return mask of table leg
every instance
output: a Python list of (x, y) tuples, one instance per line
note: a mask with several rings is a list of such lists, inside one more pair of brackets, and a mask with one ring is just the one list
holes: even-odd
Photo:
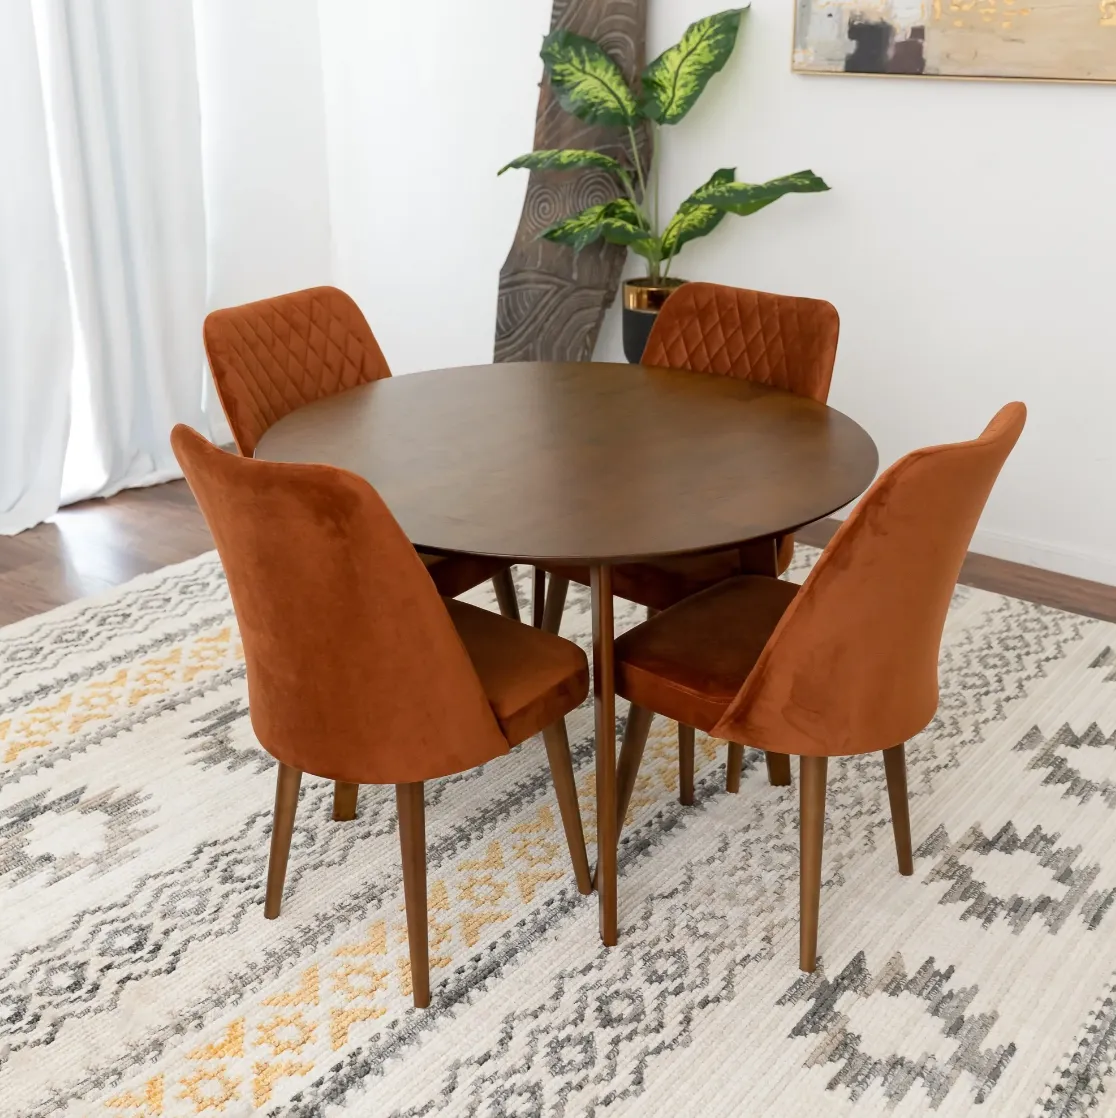
[(599, 928), (602, 941), (607, 947), (617, 944), (617, 845), (615, 718), (614, 633), (612, 571), (609, 565), (596, 565), (591, 568), (591, 593), (593, 632), (593, 675), (595, 719), (597, 823), (597, 858), (596, 881), (599, 910)]
[[(772, 538), (742, 545), (740, 549), (742, 573), (763, 575), (769, 577), (778, 577), (778, 539)], [(789, 786), (792, 780), (790, 758), (786, 755), (768, 752), (765, 756), (769, 779), (772, 786)], [(730, 742), (727, 770), (726, 792), (739, 793), (744, 746)]]
[(776, 539), (770, 538), (764, 540), (752, 541), (739, 547), (742, 574), (764, 575), (770, 577), (778, 577), (778, 543)]
[(535, 567), (534, 572), (532, 610), (532, 625), (539, 630), (543, 627), (546, 594), (546, 573), (543, 569)]

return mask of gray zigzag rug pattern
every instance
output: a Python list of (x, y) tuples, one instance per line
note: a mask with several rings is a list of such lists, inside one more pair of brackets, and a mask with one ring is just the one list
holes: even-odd
[[(1116, 626), (970, 589), (957, 590), (943, 647), (941, 713), (909, 749), (916, 876), (897, 876), (881, 761), (867, 756), (831, 765), (818, 973), (797, 971), (797, 796), (769, 786), (760, 755), (749, 753), (741, 795), (724, 793), (724, 745), (698, 737), (697, 804), (677, 804), (675, 727), (656, 720), (621, 848), (620, 946), (604, 950), (597, 937), (595, 899), (576, 894), (541, 745), (532, 741), (486, 768), (427, 785), (433, 1006), (412, 1010), (392, 790), (362, 787), (357, 821), (332, 823), (328, 782), (304, 780), (282, 918), (262, 920), (274, 768), (250, 733), (240, 644), (219, 565), (212, 554), (0, 631), (0, 1111), (5, 1115), (525, 1115), (1116, 1115)], [(594, 834), (592, 716), (588, 704), (569, 718), (587, 834)], [(573, 595), (563, 632), (588, 642), (585, 593)], [(801, 548), (792, 577), (802, 578), (816, 553)], [(619, 627), (635, 623), (638, 611), (620, 604)]]

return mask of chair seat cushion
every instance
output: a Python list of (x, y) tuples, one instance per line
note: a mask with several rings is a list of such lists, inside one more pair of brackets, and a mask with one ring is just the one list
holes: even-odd
[[(741, 550), (734, 548), (705, 554), (666, 557), (646, 562), (619, 564), (613, 570), (613, 588), (615, 596), (658, 610), (665, 610), (686, 599), (725, 580), (742, 574)], [(582, 584), (589, 584), (589, 571), (588, 567), (547, 565), (547, 570), (554, 574)], [(793, 535), (778, 538), (777, 572), (782, 574), (790, 564), (794, 551)]]
[(455, 597), (491, 579), (509, 566), (508, 561), (466, 554), (436, 555), (419, 551), (419, 555), (439, 592), (443, 597)]
[(580, 705), (588, 695), (590, 675), (586, 654), (572, 642), (465, 603), (447, 599), (446, 605), (452, 620), (470, 656), (501, 729), (511, 746), (518, 744), (555, 722)]
[(760, 576), (744, 576), (727, 580), (684, 601), (620, 636), (615, 643), (617, 692), (634, 703), (679, 722), (708, 732), (713, 728), (746, 679), (779, 620), (799, 589), (795, 584)]

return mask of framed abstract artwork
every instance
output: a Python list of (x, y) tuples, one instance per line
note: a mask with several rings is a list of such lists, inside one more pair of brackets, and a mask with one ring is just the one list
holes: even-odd
[(885, 74), (964, 78), (1116, 82), (1116, 0), (797, 0), (793, 68), (804, 73)]

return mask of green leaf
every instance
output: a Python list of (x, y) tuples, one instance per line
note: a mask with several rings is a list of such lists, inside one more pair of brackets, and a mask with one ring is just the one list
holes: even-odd
[(831, 188), (810, 170), (774, 179), (762, 184), (747, 184), (735, 181), (735, 169), (720, 169), (683, 203), (665, 229), (662, 240), (662, 251), (665, 259), (669, 259), (678, 253), (684, 244), (712, 232), (727, 213), (745, 216), (756, 212), (789, 193), (804, 193), (826, 191)]
[(630, 127), (637, 121), (639, 112), (636, 100), (618, 65), (595, 41), (559, 28), (546, 36), (540, 53), (553, 88), (563, 109), (587, 123)]
[(646, 68), (642, 76), (641, 110), (644, 116), (661, 124), (676, 124), (685, 116), (700, 97), (711, 78), (724, 67), (734, 49), (740, 24), (746, 6), (699, 19), (689, 26), (679, 43), (665, 51)]
[(566, 244), (578, 252), (602, 237), (611, 243), (629, 246), (642, 255), (654, 249), (654, 237), (643, 225), (636, 207), (627, 199), (616, 199), (607, 203), (590, 207), (542, 231), (538, 237), (557, 243)]
[(500, 169), (499, 175), (510, 169), (527, 169), (535, 171), (562, 171), (589, 168), (599, 169), (618, 174), (624, 174), (624, 168), (616, 159), (597, 151), (566, 149), (568, 150), (540, 150), (531, 152), (519, 157)]
[(829, 187), (823, 180), (811, 171), (807, 170), (771, 180), (761, 184), (749, 184), (738, 182), (717, 182), (711, 181), (692, 195), (690, 201), (712, 206), (719, 210), (743, 216), (752, 214), (790, 193), (808, 193), (828, 191)]
[(634, 204), (628, 198), (619, 198), (607, 204), (602, 219), (601, 234), (605, 240), (611, 243), (630, 247), (637, 253), (650, 259), (657, 247), (657, 242), (650, 230), (646, 228), (640, 215)]
[(713, 187), (734, 183), (736, 170), (727, 168), (716, 171), (708, 182), (696, 191), (683, 203), (667, 225), (662, 238), (662, 250), (664, 258), (672, 258), (689, 241), (702, 237), (713, 231), (723, 219), (726, 211), (697, 201), (701, 193)]
[(649, 237), (643, 240), (632, 242), (629, 246), (633, 252), (647, 260), (651, 264), (656, 266), (661, 263), (663, 257), (660, 239)]
[(578, 252), (601, 237), (603, 219), (606, 203), (588, 207), (576, 214), (552, 225), (539, 234), (539, 238), (556, 243), (568, 245)]

